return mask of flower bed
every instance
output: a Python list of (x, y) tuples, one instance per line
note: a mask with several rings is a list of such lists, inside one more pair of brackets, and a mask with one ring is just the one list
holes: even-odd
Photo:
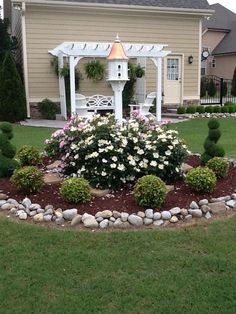
[(89, 181), (92, 186), (102, 188), (110, 188), (115, 189), (129, 184), (133, 184), (138, 178), (148, 174), (152, 174), (158, 176), (166, 181), (176, 179), (180, 177), (180, 166), (187, 154), (186, 146), (178, 137), (177, 131), (171, 130), (166, 130), (149, 121), (146, 121), (138, 115), (122, 124), (117, 124), (113, 115), (109, 115), (104, 117), (98, 116), (94, 116), (89, 120), (85, 121), (78, 117), (74, 117), (62, 130), (57, 131), (52, 135), (51, 139), (46, 141), (46, 150), (49, 155), (55, 158), (59, 157), (63, 160), (64, 173), (73, 177), (83, 177)]

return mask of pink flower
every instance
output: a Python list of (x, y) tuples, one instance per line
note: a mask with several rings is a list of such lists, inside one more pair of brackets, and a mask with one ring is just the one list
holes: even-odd
[(63, 148), (65, 144), (66, 143), (62, 140), (59, 145), (60, 148)]

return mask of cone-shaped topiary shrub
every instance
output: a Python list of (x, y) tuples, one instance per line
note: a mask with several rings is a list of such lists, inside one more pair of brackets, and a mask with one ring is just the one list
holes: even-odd
[(208, 90), (208, 94), (210, 97), (214, 97), (217, 91), (216, 86), (212, 78), (209, 83)]
[(216, 119), (210, 119), (208, 123), (209, 133), (208, 131), (208, 136), (205, 141), (204, 144), (204, 148), (205, 150), (201, 157), (201, 160), (203, 164), (205, 164), (211, 159), (214, 157), (222, 157), (226, 154), (222, 146), (218, 144), (217, 143), (221, 137), (221, 133), (219, 128), (220, 126), (219, 121)]
[(236, 68), (235, 68), (232, 82), (231, 95), (236, 96)]
[(18, 121), (25, 119), (26, 115), (26, 101), (24, 92), (24, 88), (22, 82), (11, 55), (10, 52), (7, 52), (4, 60), (1, 66), (0, 71), (0, 120), (5, 121), (13, 122)]
[(18, 162), (14, 159), (16, 153), (16, 149), (15, 148), (10, 142), (13, 136), (13, 131), (12, 126), (10, 123), (6, 122), (2, 122), (1, 124), (0, 122), (0, 177), (3, 177), (10, 176), (15, 169), (19, 167), (19, 166)]

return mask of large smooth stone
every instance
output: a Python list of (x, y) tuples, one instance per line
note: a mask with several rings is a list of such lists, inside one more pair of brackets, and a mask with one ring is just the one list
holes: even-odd
[(109, 210), (105, 210), (101, 212), (100, 216), (105, 219), (112, 217), (112, 212)]
[(122, 212), (121, 215), (121, 220), (122, 222), (126, 222), (128, 220), (129, 214), (125, 212)]
[(199, 209), (189, 209), (189, 214), (193, 215), (191, 216), (197, 218), (201, 218), (203, 214), (201, 210)]
[(73, 208), (74, 209), (68, 209), (64, 211), (63, 212), (63, 218), (67, 220), (72, 221), (72, 220), (77, 214), (77, 209)]
[(161, 211), (161, 216), (163, 220), (169, 220), (171, 218), (171, 214), (170, 211), (163, 211), (162, 213)]
[(101, 221), (99, 225), (101, 229), (105, 229), (109, 227), (109, 220), (107, 219), (103, 219), (105, 220)]
[(74, 226), (80, 224), (82, 220), (82, 215), (78, 214), (72, 219), (71, 224), (71, 226)]
[(30, 199), (26, 197), (26, 198), (23, 199), (22, 204), (25, 208), (29, 208), (31, 205), (32, 204)]
[(90, 215), (88, 215), (83, 221), (85, 227), (88, 228), (98, 228), (99, 225), (94, 216)]
[(34, 221), (36, 222), (40, 222), (44, 221), (44, 217), (43, 213), (38, 213), (40, 214), (36, 214), (33, 218)]
[(155, 212), (153, 216), (154, 221), (161, 219), (161, 213), (159, 212)]
[(138, 227), (142, 225), (143, 225), (143, 219), (140, 217), (136, 215), (132, 214), (130, 215), (129, 215), (128, 219), (129, 223), (133, 225), (134, 226)]
[(156, 227), (159, 227), (164, 224), (164, 221), (162, 220), (158, 220), (154, 221), (153, 225)]
[(8, 196), (6, 194), (2, 193), (0, 193), (0, 200), (7, 200), (8, 198)]
[(210, 208), (210, 212), (213, 214), (221, 214), (226, 212), (226, 206), (224, 202), (218, 202), (214, 203), (209, 203), (208, 206)]
[(171, 214), (172, 215), (176, 215), (181, 213), (181, 209), (179, 207), (175, 207), (169, 210)]
[(153, 219), (153, 214), (154, 216), (153, 209), (146, 209), (145, 213), (146, 217), (146, 218)]

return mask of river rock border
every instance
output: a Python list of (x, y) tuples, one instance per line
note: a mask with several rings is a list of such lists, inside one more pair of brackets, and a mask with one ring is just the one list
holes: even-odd
[(32, 220), (36, 223), (45, 222), (53, 222), (58, 225), (64, 226), (67, 222), (72, 226), (80, 225), (85, 227), (94, 229), (97, 228), (103, 229), (112, 228), (119, 228), (126, 229), (130, 227), (136, 227), (147, 226), (158, 227), (165, 226), (169, 224), (176, 224), (181, 221), (186, 222), (191, 221), (193, 218), (209, 220), (215, 215), (225, 214), (227, 211), (236, 210), (236, 193), (218, 198), (212, 198), (211, 200), (203, 199), (198, 202), (192, 201), (188, 208), (174, 207), (167, 211), (160, 212), (149, 209), (130, 214), (123, 212), (106, 210), (97, 212), (94, 216), (85, 212), (83, 215), (78, 214), (78, 209), (75, 208), (63, 210), (59, 208), (55, 209), (53, 205), (47, 205), (44, 209), (38, 204), (33, 204), (30, 199), (26, 197), (23, 201), (19, 202), (13, 198), (9, 198), (6, 194), (0, 193), (0, 209), (3, 211), (7, 211), (21, 220)]

